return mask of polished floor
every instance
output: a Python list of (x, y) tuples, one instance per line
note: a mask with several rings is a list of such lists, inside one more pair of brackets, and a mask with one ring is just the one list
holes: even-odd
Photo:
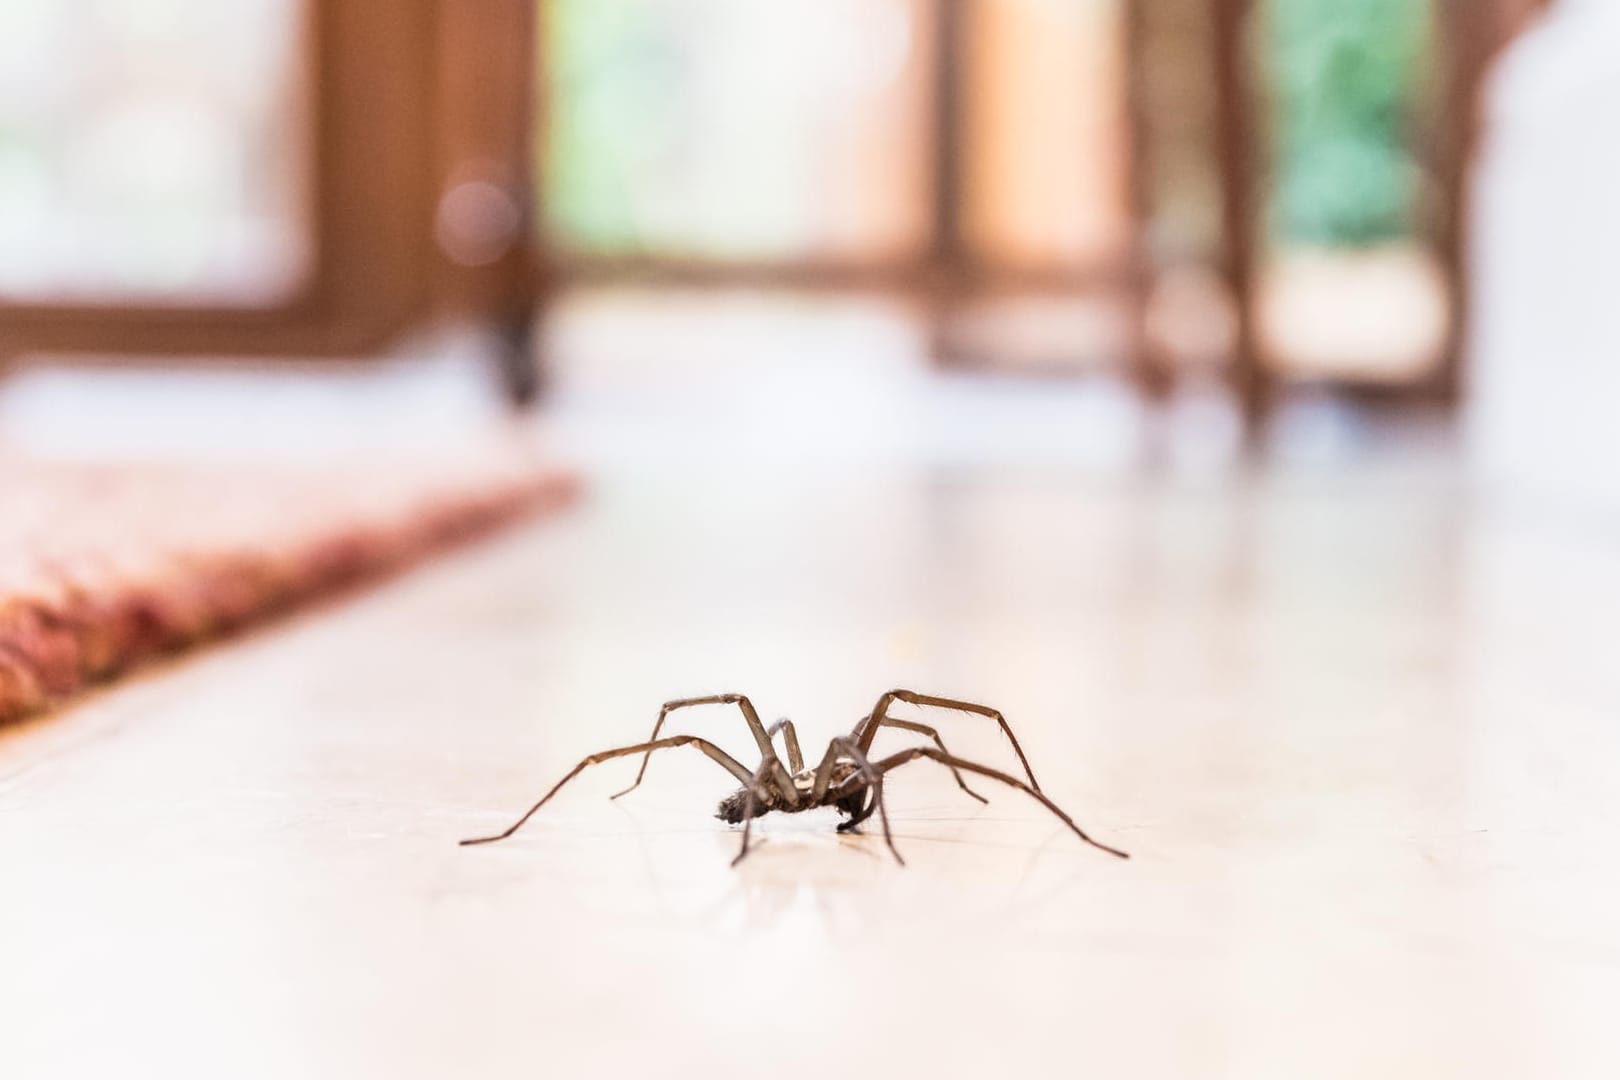
[[(586, 458), (594, 479), (581, 507), (434, 564), (394, 584), (106, 691), (69, 712), (0, 734), (0, 1073), (8, 1077), (128, 1076), (399, 1077), (661, 1076), (1610, 1077), (1620, 1074), (1620, 876), (1612, 854), (1620, 807), (1620, 544), (1602, 525), (1501, 501), (1473, 486), (1443, 437), (1400, 440), (1342, 424), (1253, 469), (1085, 459), (1042, 402), (992, 388), (944, 388), (908, 416), (922, 438), (864, 458), (738, 452), (711, 430), (660, 455), (630, 452), (623, 440), (667, 431), (632, 409), (615, 429), (578, 386), (563, 393), (547, 434)], [(732, 781), (700, 755), (667, 751), (632, 797), (607, 801), (635, 772), (623, 761), (588, 772), (506, 844), (461, 849), (456, 840), (501, 827), (588, 752), (644, 739), (664, 698), (738, 689), (818, 749), (894, 684), (994, 703), (1012, 722), (1046, 791), (1129, 863), (1087, 849), (1032, 801), (985, 780), (983, 808), (926, 761), (896, 773), (888, 787), (902, 869), (874, 836), (838, 836), (822, 814), (763, 821), (757, 850), (733, 871), (737, 832), (711, 816)], [(1008, 768), (1017, 762), (983, 721), (937, 715), (954, 751)], [(1002, 445), (984, 429), (929, 443), (941, 424), (1019, 418), (1002, 453), (926, 453), (926, 446)], [(752, 745), (736, 716), (716, 708), (680, 720), (746, 759)], [(857, 431), (889, 431), (882, 418), (858, 412)], [(663, 417), (669, 436), (700, 421)]]

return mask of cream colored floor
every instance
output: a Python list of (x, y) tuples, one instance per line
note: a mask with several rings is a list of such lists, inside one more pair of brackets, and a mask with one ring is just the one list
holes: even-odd
[[(694, 1076), (1609, 1077), (1620, 1075), (1620, 890), (1613, 833), (1620, 816), (1620, 545), (1593, 525), (1532, 515), (1469, 491), (1444, 451), (1382, 451), (1375, 439), (1360, 452), (1300, 457), (1261, 471), (1142, 469), (1031, 451), (1020, 460), (743, 463), (720, 454), (600, 464), (586, 505), (437, 564), (393, 585), (115, 688), (66, 713), (0, 735), (0, 1076), (362, 1077)], [(709, 816), (730, 780), (699, 755), (656, 758), (641, 791), (610, 804), (634, 766), (602, 765), (504, 845), (463, 850), (454, 841), (501, 826), (585, 753), (642, 739), (665, 697), (740, 689), (819, 748), (892, 684), (973, 697), (1004, 708), (1047, 791), (1131, 862), (1089, 850), (1014, 791), (981, 808), (926, 762), (896, 774), (889, 790), (904, 870), (871, 837), (839, 838), (821, 815), (766, 821), (759, 850), (732, 871), (735, 832)], [(1012, 756), (974, 719), (939, 718), (958, 751), (1011, 766)], [(721, 709), (687, 720), (743, 756), (751, 746), (739, 723)], [(558, 421), (581, 450), (596, 420)]]

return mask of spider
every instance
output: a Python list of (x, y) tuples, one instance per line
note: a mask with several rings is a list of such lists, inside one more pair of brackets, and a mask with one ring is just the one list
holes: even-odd
[[(794, 813), (832, 805), (848, 819), (836, 826), (839, 833), (854, 831), (876, 811), (887, 847), (901, 866), (905, 864), (893, 841), (883, 798), (884, 777), (895, 768), (924, 757), (949, 767), (962, 790), (982, 803), (989, 802), (966, 784), (963, 771), (994, 779), (1030, 795), (1062, 820), (1081, 840), (1112, 855), (1128, 859), (1128, 854), (1091, 838), (1063, 810), (1043, 794), (1016, 738), (1000, 711), (981, 705), (902, 690), (885, 692), (871, 712), (857, 723), (848, 735), (834, 736), (818, 767), (806, 769), (793, 723), (785, 718), (766, 728), (747, 696), (729, 693), (673, 700), (663, 704), (648, 741), (592, 754), (581, 761), (512, 825), (499, 834), (460, 841), (463, 846), (496, 842), (510, 837), (569, 782), (588, 767), (620, 757), (643, 754), (634, 783), (611, 797), (616, 799), (634, 790), (643, 780), (652, 751), (692, 745), (732, 774), (743, 786), (720, 802), (716, 816), (727, 823), (743, 825), (741, 848), (730, 864), (735, 867), (749, 852), (752, 819), (770, 812)], [(1029, 782), (950, 754), (935, 728), (887, 715), (895, 701), (959, 711), (993, 719), (1009, 739)], [(690, 734), (658, 738), (668, 716), (676, 710), (710, 704), (735, 704), (743, 715), (763, 758), (753, 773), (713, 743)], [(905, 729), (933, 740), (934, 746), (916, 746), (875, 761), (867, 756), (879, 728)], [(781, 732), (789, 762), (785, 767), (775, 751), (774, 737)]]

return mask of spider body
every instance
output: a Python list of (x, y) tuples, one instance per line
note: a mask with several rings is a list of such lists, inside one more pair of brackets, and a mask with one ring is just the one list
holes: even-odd
[[(867, 800), (867, 790), (861, 789), (832, 803), (816, 802), (813, 797), (815, 769), (803, 769), (792, 776), (792, 781), (800, 796), (798, 804), (785, 804), (775, 786), (762, 787), (756, 795), (752, 816), (756, 818), (771, 812), (797, 813), (831, 804), (849, 819), (860, 816)], [(715, 816), (728, 824), (743, 824), (747, 814), (749, 788), (744, 786), (722, 799)], [(832, 769), (831, 786), (837, 788), (853, 777), (860, 770), (850, 762), (836, 761)], [(847, 830), (851, 823), (846, 821), (839, 826), (840, 830)]]
[[(988, 801), (966, 785), (962, 772), (984, 776), (1022, 791), (1049, 809), (1086, 843), (1124, 859), (1127, 854), (1089, 837), (1072, 818), (1042, 793), (1017, 740), (1001, 713), (986, 706), (895, 689), (883, 695), (873, 709), (846, 735), (834, 736), (818, 766), (806, 768), (793, 724), (785, 718), (766, 729), (748, 698), (735, 693), (668, 701), (661, 709), (648, 742), (595, 753), (584, 759), (503, 833), (461, 841), (463, 845), (490, 843), (510, 837), (568, 782), (588, 767), (620, 757), (641, 753), (642, 761), (635, 782), (612, 798), (627, 794), (640, 784), (653, 751), (680, 746), (694, 746), (742, 782), (742, 786), (719, 803), (716, 816), (727, 823), (743, 825), (742, 845), (733, 866), (749, 852), (752, 819), (771, 812), (795, 813), (821, 807), (833, 806), (848, 819), (838, 825), (839, 832), (852, 831), (876, 811), (880, 819), (885, 842), (898, 862), (904, 863), (893, 842), (883, 798), (884, 777), (894, 768), (925, 757), (948, 767), (964, 792), (983, 803)], [(895, 701), (970, 713), (994, 720), (1010, 741), (1029, 782), (950, 754), (935, 728), (887, 715)], [(736, 704), (760, 749), (761, 763), (753, 772), (709, 741), (690, 735), (658, 737), (669, 714), (679, 709), (706, 704)], [(930, 739), (934, 746), (915, 746), (873, 762), (867, 754), (879, 729), (886, 727), (914, 732)], [(776, 753), (774, 738), (781, 732), (788, 759), (786, 765)]]

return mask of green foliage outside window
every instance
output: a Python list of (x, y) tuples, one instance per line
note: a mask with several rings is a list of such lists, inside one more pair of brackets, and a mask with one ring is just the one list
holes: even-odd
[(1280, 242), (1341, 247), (1370, 245), (1412, 234), (1421, 174), (1409, 146), (1431, 51), (1431, 15), (1428, 0), (1270, 0), (1266, 12), (1264, 48), (1273, 116), (1274, 188), (1270, 226)]
[(642, 3), (604, 2), (600, 0), (557, 0), (541, 6), (544, 62), (553, 101), (544, 156), (543, 201), (548, 222), (563, 242), (599, 250), (634, 251), (642, 245), (628, 182), (648, 161), (668, 152), (676, 131), (670, 114), (676, 103), (669, 101), (672, 66), (679, 61), (657, 7)]

